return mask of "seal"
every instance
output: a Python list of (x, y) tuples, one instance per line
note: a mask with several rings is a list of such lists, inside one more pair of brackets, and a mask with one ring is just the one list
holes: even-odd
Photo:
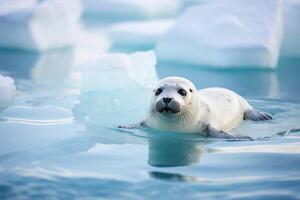
[(233, 91), (223, 88), (208, 88), (197, 90), (193, 83), (186, 79), (181, 77), (167, 77), (158, 82), (157, 86), (153, 89), (153, 93), (147, 117), (142, 122), (137, 125), (128, 127), (120, 126), (118, 128), (135, 128), (141, 126), (145, 126), (161, 130), (188, 133), (197, 133), (209, 137), (228, 139), (251, 139), (249, 136), (233, 135), (226, 132), (232, 130), (240, 125), (243, 120), (251, 120), (256, 121), (271, 120), (272, 116), (268, 113), (256, 110), (242, 97)]

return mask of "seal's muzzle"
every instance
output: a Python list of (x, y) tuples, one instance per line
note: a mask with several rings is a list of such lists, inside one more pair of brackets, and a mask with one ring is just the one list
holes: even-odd
[(180, 105), (177, 101), (172, 98), (167, 97), (163, 97), (165, 98), (162, 98), (158, 101), (157, 102), (155, 106), (156, 110), (160, 113), (164, 114), (175, 114), (179, 112), (180, 112)]

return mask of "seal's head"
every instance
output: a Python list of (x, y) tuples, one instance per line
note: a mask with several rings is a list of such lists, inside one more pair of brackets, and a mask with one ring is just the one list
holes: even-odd
[(168, 77), (161, 80), (154, 89), (153, 92), (151, 104), (151, 110), (152, 114), (158, 115), (158, 116), (167, 118), (171, 118), (175, 116), (184, 115), (194, 106), (197, 95), (194, 95), (197, 91), (193, 83), (186, 79), (179, 77)]

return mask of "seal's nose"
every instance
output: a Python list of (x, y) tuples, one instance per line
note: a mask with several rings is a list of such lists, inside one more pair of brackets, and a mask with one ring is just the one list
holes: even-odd
[(165, 97), (167, 98), (163, 98), (164, 103), (170, 103), (172, 99), (172, 98)]

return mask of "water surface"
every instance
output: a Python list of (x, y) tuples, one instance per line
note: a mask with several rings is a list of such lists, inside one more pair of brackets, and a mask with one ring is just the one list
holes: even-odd
[(281, 136), (273, 136), (280, 132), (300, 128), (300, 78), (300, 60), (282, 60), (277, 70), (233, 70), (221, 71), (163, 64), (159, 63), (156, 68), (159, 76), (179, 75), (191, 79), (198, 88), (211, 87), (225, 87), (233, 90), (246, 97), (254, 107), (271, 113), (274, 117), (274, 121), (264, 122), (244, 122), (236, 131), (254, 137), (256, 141), (229, 141), (203, 138), (193, 135), (173, 134), (146, 130), (122, 131), (115, 129), (116, 125), (131, 123), (141, 120), (145, 116), (151, 90), (130, 89), (119, 91), (102, 91), (80, 95), (79, 68), (76, 64), (76, 56), (72, 48), (43, 54), (5, 50), (0, 51), (0, 71), (15, 78), (18, 90), (15, 103), (0, 114), (0, 199), (300, 199), (300, 142), (299, 131)]

